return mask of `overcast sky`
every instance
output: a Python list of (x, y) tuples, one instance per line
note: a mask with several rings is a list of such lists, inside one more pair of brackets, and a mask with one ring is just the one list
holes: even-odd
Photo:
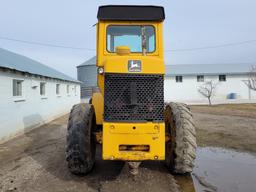
[[(97, 10), (99, 5), (112, 4), (144, 4), (161, 5), (165, 7), (166, 17), (164, 30), (165, 50), (182, 49), (213, 46), (239, 42), (256, 39), (256, 0), (151, 0), (96, 0), (8, 0), (0, 0), (0, 38), (5, 37), (29, 41), (73, 47), (82, 47), (94, 49), (96, 37), (94, 24), (97, 22)], [(39, 61), (71, 76), (76, 78), (76, 66), (95, 55), (95, 51), (66, 49), (40, 46), (9, 41), (0, 39), (0, 47), (29, 57)], [(213, 49), (188, 51), (166, 52), (165, 57), (166, 64), (191, 64), (224, 63), (256, 63), (256, 41), (255, 42)]]

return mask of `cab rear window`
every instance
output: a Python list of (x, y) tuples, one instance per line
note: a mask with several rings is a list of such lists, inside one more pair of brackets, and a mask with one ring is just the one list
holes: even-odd
[(152, 26), (126, 26), (114, 25), (112, 26), (108, 26), (107, 29), (107, 51), (110, 52), (115, 52), (117, 46), (127, 46), (129, 47), (131, 52), (134, 53), (142, 53), (144, 48), (146, 52), (150, 53), (155, 51), (155, 28)]

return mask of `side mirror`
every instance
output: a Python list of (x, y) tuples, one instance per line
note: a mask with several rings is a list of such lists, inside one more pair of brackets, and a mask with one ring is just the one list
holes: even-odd
[(118, 46), (114, 49), (117, 49), (115, 50), (117, 54), (122, 56), (123, 55), (129, 55), (130, 53), (130, 48), (127, 46)]

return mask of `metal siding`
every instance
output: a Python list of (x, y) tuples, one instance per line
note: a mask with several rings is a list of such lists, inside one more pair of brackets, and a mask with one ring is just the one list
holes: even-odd
[(76, 67), (79, 67), (87, 65), (96, 65), (96, 56), (93, 57), (88, 60), (87, 60), (83, 63)]
[(97, 70), (96, 66), (92, 65), (88, 65), (86, 66), (78, 67), (77, 70), (77, 76), (78, 80), (82, 82), (87, 86), (97, 86)]
[(96, 65), (86, 65), (82, 66), (79, 66), (77, 69), (77, 76), (78, 80), (82, 82), (81, 87), (81, 98), (87, 98), (92, 96), (92, 89), (97, 86), (97, 69)]
[(34, 74), (47, 77), (59, 79), (68, 81), (77, 82), (78, 84), (78, 81), (60, 72), (41, 63), (24, 56), (14, 53), (4, 49), (0, 48), (0, 67), (15, 70), (32, 74)]

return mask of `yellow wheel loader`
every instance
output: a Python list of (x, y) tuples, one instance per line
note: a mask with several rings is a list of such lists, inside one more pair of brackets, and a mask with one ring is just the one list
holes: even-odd
[(187, 105), (178, 103), (164, 103), (164, 77), (165, 71), (163, 41), (163, 22), (165, 18), (164, 8), (157, 6), (135, 6), (114, 5), (109, 6), (101, 6), (98, 11), (97, 36), (97, 45), (98, 91), (94, 92), (89, 104), (84, 103), (73, 106), (69, 117), (67, 139), (66, 157), (70, 171), (75, 174), (86, 174), (92, 170), (95, 160), (96, 143), (102, 144), (102, 160), (121, 160), (130, 162), (130, 164), (148, 160), (159, 161), (164, 161), (171, 172), (176, 173), (187, 173), (192, 171), (194, 164), (196, 149), (195, 127), (191, 113)]

